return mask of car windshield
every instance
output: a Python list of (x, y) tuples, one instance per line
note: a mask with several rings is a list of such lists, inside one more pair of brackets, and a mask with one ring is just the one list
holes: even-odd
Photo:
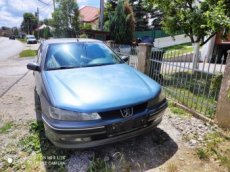
[(33, 36), (27, 36), (28, 39), (35, 39), (35, 37)]
[(49, 46), (46, 58), (45, 67), (46, 71), (47, 70), (68, 69), (69, 68), (89, 67), (96, 66), (107, 65), (123, 63), (123, 61), (111, 50), (105, 45), (102, 43), (64, 43), (66, 44), (60, 43), (62, 44), (52, 44)]

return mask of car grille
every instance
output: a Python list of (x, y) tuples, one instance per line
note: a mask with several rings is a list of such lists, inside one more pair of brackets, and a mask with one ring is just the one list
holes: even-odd
[[(108, 111), (104, 112), (100, 112), (99, 115), (100, 115), (102, 119), (110, 119), (119, 118), (123, 118), (121, 113), (120, 110), (120, 109), (116, 110)], [(133, 106), (133, 115), (143, 112), (146, 108), (147, 106), (147, 102), (137, 105)]]

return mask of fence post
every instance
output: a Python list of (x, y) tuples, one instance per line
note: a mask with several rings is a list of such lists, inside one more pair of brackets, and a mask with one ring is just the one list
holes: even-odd
[(226, 128), (230, 128), (230, 50), (229, 50), (226, 64), (225, 69), (223, 76), (221, 87), (218, 99), (217, 109), (215, 117), (215, 121), (217, 122), (220, 127)]
[(142, 72), (146, 74), (150, 73), (149, 72), (150, 64), (150, 60), (149, 60), (151, 56), (151, 54), (152, 44), (144, 43), (139, 43), (138, 46), (138, 52), (137, 56), (138, 58), (138, 62), (137, 69)]

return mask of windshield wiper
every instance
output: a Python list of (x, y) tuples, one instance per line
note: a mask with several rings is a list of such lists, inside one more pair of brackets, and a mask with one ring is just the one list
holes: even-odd
[(115, 63), (98, 63), (100, 64), (96, 64), (81, 66), (84, 67), (92, 67), (99, 66), (110, 65), (117, 64)]
[(63, 66), (60, 67), (47, 69), (50, 70), (56, 70), (67, 69), (78, 68), (80, 67), (74, 66), (76, 67)]

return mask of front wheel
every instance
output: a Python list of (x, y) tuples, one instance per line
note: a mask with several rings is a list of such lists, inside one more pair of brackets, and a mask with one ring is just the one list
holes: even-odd
[(36, 87), (34, 90), (34, 96), (35, 108), (36, 118), (37, 122), (42, 122), (42, 113), (40, 99), (38, 93), (37, 95)]

